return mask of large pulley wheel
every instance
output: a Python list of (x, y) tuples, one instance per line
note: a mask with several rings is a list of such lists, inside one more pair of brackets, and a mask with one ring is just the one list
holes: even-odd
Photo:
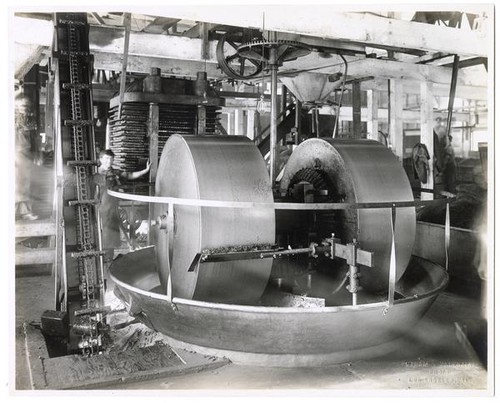
[[(309, 139), (297, 147), (288, 160), (280, 186), (283, 192), (288, 191), (298, 179), (303, 180), (305, 173), (314, 178), (318, 177), (327, 184), (330, 198), (334, 202), (358, 203), (412, 201), (413, 194), (407, 177), (400, 163), (390, 150), (376, 141), (362, 140)], [(328, 230), (346, 244), (356, 239), (359, 243), (361, 248), (374, 253), (375, 268), (360, 267), (361, 274), (360, 283), (364, 289), (375, 292), (387, 289), (389, 279), (392, 238), (392, 209), (380, 209), (338, 210), (333, 212), (325, 224), (331, 226)], [(396, 269), (396, 281), (402, 276), (410, 260), (414, 242), (416, 225), (414, 206), (396, 209), (395, 241)], [(310, 174), (317, 171), (317, 175)]]
[(234, 30), (226, 33), (219, 39), (216, 50), (218, 64), (222, 71), (229, 77), (236, 80), (242, 80), (254, 78), (260, 74), (263, 68), (263, 62), (245, 57), (238, 53), (238, 48), (244, 43), (254, 40), (262, 39), (262, 35), (259, 31), (253, 30)]
[[(207, 250), (215, 250), (275, 244), (275, 213), (273, 207), (239, 208), (188, 206), (177, 204), (173, 209), (173, 217), (166, 218), (167, 228), (156, 228), (156, 248), (157, 262), (161, 283), (166, 292), (170, 288), (173, 297), (225, 303), (256, 304), (263, 293), (271, 273), (272, 259), (242, 261), (199, 263), (192, 271), (188, 271), (197, 253)], [(172, 135), (166, 143), (160, 160), (156, 182), (156, 196), (190, 199), (273, 203), (271, 187), (266, 167), (261, 155), (256, 146), (247, 137), (227, 136), (188, 136)], [(156, 216), (164, 215), (169, 210), (167, 205), (155, 204)]]

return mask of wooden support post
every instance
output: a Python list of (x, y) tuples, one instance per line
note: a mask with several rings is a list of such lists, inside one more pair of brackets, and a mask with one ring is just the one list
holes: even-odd
[(245, 136), (246, 136), (247, 130), (247, 111), (244, 109), (241, 110), (241, 111), (239, 123), (239, 131), (240, 135)]
[(295, 138), (295, 144), (298, 145), (299, 143), (300, 138), (301, 134), (301, 130), (302, 114), (301, 116), (302, 110), (302, 103), (296, 98), (295, 121), (295, 126), (297, 130), (297, 134)]
[(221, 115), (220, 125), (221, 133), (222, 134), (226, 135), (230, 133), (230, 113), (228, 112), (222, 112)]
[(229, 135), (233, 135), (236, 134), (236, 129), (235, 120), (236, 120), (235, 116), (236, 112), (236, 109), (232, 110), (234, 111), (228, 111), (227, 115), (228, 123), (227, 127), (228, 129), (228, 133)]
[(252, 141), (255, 137), (255, 129), (254, 131), (255, 125), (255, 110), (253, 109), (248, 109), (247, 112), (247, 123), (246, 134)]
[(126, 83), (126, 76), (128, 60), (129, 46), (130, 37), (131, 21), (131, 13), (125, 13), (123, 19), (123, 24), (125, 28), (124, 47), (122, 66), (120, 81), (120, 100), (118, 113), (118, 117), (121, 118), (121, 108), (122, 106)]
[(277, 140), (277, 128), (278, 124), (277, 120), (278, 110), (277, 86), (278, 78), (277, 74), (278, 70), (277, 59), (278, 61), (278, 50), (275, 46), (270, 49), (269, 65), (271, 73), (271, 118), (270, 127), (270, 177), (272, 186), (274, 189), (276, 178), (278, 174), (279, 158), (279, 150)]
[(353, 106), (352, 113), (352, 118), (353, 124), (351, 137), (355, 139), (359, 139), (362, 137), (361, 134), (361, 97), (360, 82), (355, 80), (352, 84), (352, 102)]
[(203, 105), (198, 105), (197, 108), (197, 127), (196, 134), (199, 135), (204, 134), (206, 131), (206, 107)]
[(338, 108), (337, 109), (338, 113), (335, 117), (335, 121), (334, 128), (332, 135), (333, 138), (341, 138), (341, 135), (343, 135), (343, 122), (347, 119), (342, 115), (344, 107), (340, 107)]
[(314, 132), (316, 133), (316, 137), (320, 137), (319, 117), (319, 110), (317, 105), (315, 105), (312, 110), (312, 117), (314, 124)]
[[(420, 86), (421, 88), (421, 101), (420, 142), (426, 145), (430, 157), (429, 164), (429, 169), (427, 183), (420, 185), (424, 188), (429, 189), (433, 189), (434, 185), (433, 169), (434, 155), (434, 143), (433, 139), (434, 127), (433, 102), (433, 83), (423, 81)], [(421, 196), (421, 200), (433, 200), (433, 194), (425, 192)]]
[(378, 110), (379, 96), (379, 92), (375, 90), (368, 90), (367, 93), (367, 138), (378, 141), (379, 136), (378, 135)]
[(202, 22), (201, 22), (199, 27), (200, 33), (200, 39), (202, 40), (201, 51), (201, 58), (204, 62), (210, 59), (210, 53), (209, 34), (210, 24)]
[[(281, 88), (281, 108), (280, 113), (282, 113), (286, 111), (287, 105), (287, 87), (284, 85), (282, 85)], [(283, 120), (284, 118), (286, 116), (283, 116)]]
[(154, 182), (156, 180), (156, 176), (158, 168), (158, 152), (159, 154), (158, 145), (159, 117), (159, 105), (156, 103), (149, 103), (149, 112), (147, 124), (147, 132), (149, 139), (149, 157), (151, 165), (149, 174), (150, 182)]
[(451, 126), (453, 113), (453, 109), (455, 98), (456, 89), (458, 72), (459, 68), (459, 56), (455, 54), (453, 64), (452, 77), (450, 87), (450, 91), (448, 105), (448, 113), (447, 117), (446, 134), (448, 138), (451, 132)]
[(403, 88), (402, 81), (398, 79), (389, 79), (390, 101), (390, 123), (389, 127), (390, 141), (392, 145), (392, 148), (398, 158), (402, 161), (404, 153), (403, 144)]
[(243, 134), (242, 128), (243, 112), (241, 109), (235, 109), (234, 112), (234, 131), (233, 133), (238, 136)]
[[(205, 71), (200, 71), (202, 72), (197, 72), (197, 78), (195, 84), (195, 95), (199, 97), (203, 97), (206, 101), (208, 84), (207, 79), (207, 75)], [(196, 119), (197, 125), (196, 130), (196, 134), (199, 135), (206, 133), (206, 106), (205, 102), (197, 104), (197, 114)]]
[[(151, 165), (149, 175), (149, 179), (150, 183), (155, 183), (158, 167), (158, 142), (159, 120), (159, 105), (156, 103), (149, 103), (149, 113), (147, 123), (147, 132), (149, 140), (149, 158)], [(149, 226), (147, 238), (148, 245), (151, 245), (151, 226)], [(152, 203), (149, 203), (149, 217), (153, 217), (153, 213), (154, 207)], [(154, 195), (154, 188), (150, 187), (149, 192), (150, 195)]]
[(41, 134), (40, 125), (40, 83), (39, 64), (35, 64), (32, 69), (34, 73), (34, 79), (33, 98), (35, 107), (34, 111), (36, 123), (35, 124), (35, 134), (36, 138), (35, 140), (36, 150), (37, 154), (41, 148), (41, 144), (40, 132)]

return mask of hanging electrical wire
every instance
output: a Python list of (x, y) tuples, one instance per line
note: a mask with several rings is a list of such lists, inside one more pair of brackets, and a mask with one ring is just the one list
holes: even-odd
[[(325, 65), (304, 69), (285, 71), (280, 71), (278, 72), (278, 76), (296, 75), (305, 72), (320, 70), (328, 68), (341, 66), (346, 64), (347, 63), (345, 58), (340, 54), (339, 55), (344, 61), (341, 63), (336, 63)], [(354, 59), (349, 61), (348, 63), (351, 64), (365, 60), (367, 59), (365, 58), (361, 58), (357, 59)], [(270, 77), (270, 73), (265, 75), (263, 74), (260, 76), (266, 78)]]

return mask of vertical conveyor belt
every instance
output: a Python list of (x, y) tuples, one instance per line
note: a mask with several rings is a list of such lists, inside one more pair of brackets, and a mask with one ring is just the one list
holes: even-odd
[(68, 347), (69, 351), (78, 349), (91, 354), (101, 349), (101, 339), (99, 331), (103, 324), (104, 296), (103, 265), (97, 207), (97, 201), (93, 198), (95, 191), (92, 179), (97, 163), (96, 159), (92, 112), (91, 82), (92, 60), (89, 52), (88, 33), (89, 29), (85, 13), (56, 13), (56, 41), (57, 73), (59, 78), (60, 106), (60, 134), (61, 153), (63, 164), (63, 215), (66, 251), (64, 258), (64, 297), (60, 309), (68, 312), (70, 326)]

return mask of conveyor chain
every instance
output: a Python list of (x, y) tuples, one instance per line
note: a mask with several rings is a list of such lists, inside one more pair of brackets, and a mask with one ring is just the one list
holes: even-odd
[[(77, 252), (69, 253), (70, 257), (77, 260), (77, 266), (82, 305), (91, 308), (99, 305), (102, 283), (98, 271), (98, 260), (103, 253), (98, 246), (98, 230), (96, 216), (94, 209), (98, 201), (92, 198), (93, 194), (92, 174), (97, 162), (95, 158), (93, 130), (91, 87), (90, 76), (91, 66), (89, 66), (91, 58), (88, 47), (88, 26), (85, 14), (77, 13), (57, 14), (58, 49), (53, 53), (60, 58), (61, 82), (60, 89), (65, 91), (66, 102), (62, 122), (70, 135), (66, 141), (71, 143), (71, 155), (66, 154), (66, 165), (74, 169), (75, 184), (76, 192), (65, 200), (69, 206), (73, 206), (75, 212), (74, 225), (75, 239)], [(71, 225), (72, 221), (69, 216), (65, 216), (66, 225)]]
[(67, 126), (92, 126), (94, 125), (94, 121), (91, 119), (86, 119), (88, 120), (82, 119), (76, 119), (74, 120), (65, 120), (64, 123)]
[(82, 57), (88, 57), (91, 55), (87, 52), (81, 51), (75, 51), (61, 50), (60, 53), (63, 56)]
[(96, 160), (88, 160), (78, 161), (74, 160), (76, 161), (68, 161), (67, 164), (69, 166), (79, 166), (77, 165), (86, 166), (96, 166), (100, 163)]
[(69, 207), (70, 206), (85, 205), (98, 205), (100, 201), (97, 199), (88, 199), (86, 200), (72, 200), (68, 202)]
[(62, 86), (63, 89), (67, 89), (84, 90), (88, 90), (92, 87), (88, 84), (84, 83), (63, 83)]

